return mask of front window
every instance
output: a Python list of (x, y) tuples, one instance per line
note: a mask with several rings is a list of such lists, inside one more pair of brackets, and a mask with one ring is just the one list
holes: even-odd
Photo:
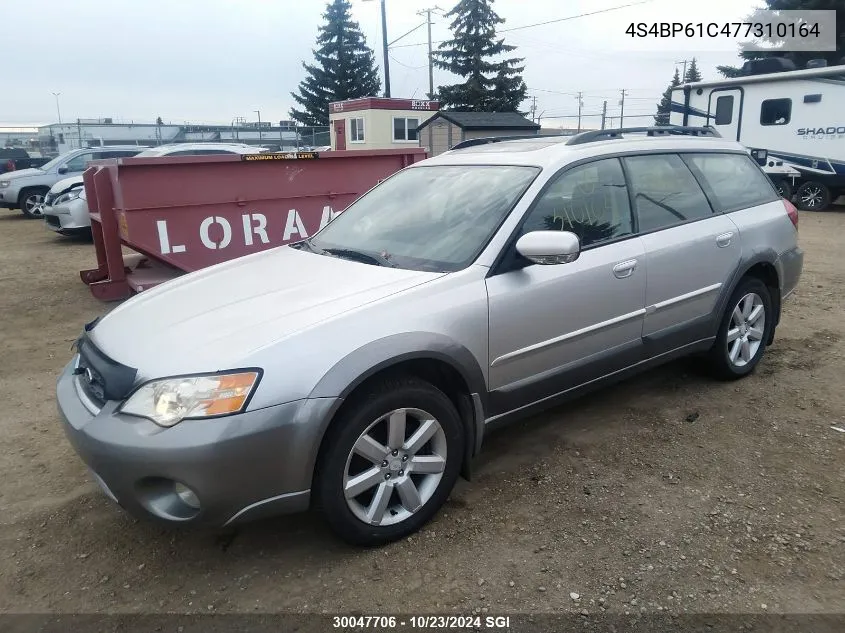
[(583, 248), (624, 237), (633, 234), (633, 224), (629, 198), (624, 175), (619, 159), (614, 158), (595, 161), (566, 171), (553, 182), (538, 199), (523, 225), (521, 233), (546, 230), (559, 230), (571, 232), (577, 235)]
[(372, 261), (407, 269), (450, 272), (465, 268), (476, 258), (539, 172), (539, 168), (519, 166), (434, 166), (410, 168), (398, 173), (359, 199), (307, 243), (309, 247), (343, 257), (362, 259), (362, 255)]
[(393, 141), (400, 142), (417, 141), (418, 137), (417, 130), (419, 123), (419, 118), (413, 118), (395, 117), (393, 120)]
[(363, 143), (365, 141), (364, 130), (364, 118), (354, 118), (350, 120), (350, 136), (351, 142), (359, 142)]
[(85, 170), (86, 165), (92, 158), (92, 152), (87, 152), (74, 157), (65, 164), (68, 172), (81, 172)]

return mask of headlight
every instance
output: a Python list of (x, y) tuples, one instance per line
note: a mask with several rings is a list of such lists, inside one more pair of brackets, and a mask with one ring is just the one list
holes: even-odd
[(84, 188), (78, 188), (62, 194), (56, 198), (53, 202), (53, 206), (74, 200), (79, 198), (86, 199), (82, 197), (82, 192), (84, 192)]
[(0, 180), (0, 188), (6, 188), (10, 186), (10, 181), (6, 180)]
[(81, 187), (79, 191), (78, 197), (82, 200), (87, 201), (87, 196), (86, 191), (84, 187)]
[(210, 418), (238, 413), (244, 409), (259, 380), (260, 374), (258, 370), (200, 376), (176, 377), (152, 381), (143, 385), (134, 392), (120, 408), (121, 412), (130, 415), (147, 418), (164, 427), (171, 427), (186, 419)]

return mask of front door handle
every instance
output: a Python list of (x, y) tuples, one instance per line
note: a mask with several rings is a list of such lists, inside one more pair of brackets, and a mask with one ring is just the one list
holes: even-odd
[(613, 268), (613, 272), (616, 277), (620, 279), (629, 277), (634, 271), (637, 265), (637, 259), (632, 259), (616, 264)]
[(730, 245), (733, 237), (733, 232), (727, 232), (716, 237), (716, 243), (719, 248), (724, 248)]

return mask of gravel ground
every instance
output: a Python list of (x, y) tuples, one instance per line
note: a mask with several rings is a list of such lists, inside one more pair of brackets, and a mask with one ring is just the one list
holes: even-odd
[(831, 613), (845, 613), (845, 514), (843, 510), (845, 435), (830, 426), (845, 428), (845, 263), (845, 212), (802, 213), (800, 239), (807, 256), (800, 289), (787, 304), (778, 337), (755, 374), (738, 384), (710, 382), (691, 361), (672, 364), (544, 415), (497, 432), (488, 439), (472, 483), (460, 482), (443, 512), (417, 536), (380, 549), (357, 550), (336, 541), (317, 515), (273, 519), (226, 533), (172, 531), (132, 519), (102, 496), (63, 436), (55, 410), (54, 381), (82, 324), (110, 308), (94, 299), (78, 279), (78, 271), (93, 264), (92, 244), (56, 236), (16, 212), (0, 212), (0, 339), (4, 356), (0, 379), (0, 613), (242, 613), (246, 612), (505, 613)]

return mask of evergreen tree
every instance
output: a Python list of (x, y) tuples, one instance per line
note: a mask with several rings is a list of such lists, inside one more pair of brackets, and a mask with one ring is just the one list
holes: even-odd
[(290, 117), (303, 125), (324, 126), (329, 124), (329, 102), (377, 95), (382, 88), (376, 64), (374, 52), (369, 48), (357, 22), (352, 20), (349, 0), (333, 0), (328, 4), (324, 14), (325, 24), (321, 26), (316, 42), (318, 47), (313, 51), (316, 64), (302, 64), (306, 71), (306, 77), (299, 85), (298, 93), (292, 93), (292, 97), (302, 108), (290, 110)]
[[(835, 51), (802, 51), (780, 52), (776, 50), (770, 51), (751, 51), (740, 44), (740, 57), (744, 60), (764, 59), (771, 57), (783, 57), (795, 63), (797, 69), (805, 68), (808, 61), (812, 59), (825, 59), (829, 65), (836, 65), (845, 63), (845, 3), (841, 0), (766, 0), (764, 9), (777, 11), (790, 10), (837, 10), (837, 19), (835, 25), (837, 47)], [(741, 76), (742, 72), (741, 67), (727, 66), (718, 66), (717, 70), (724, 76), (729, 78)], [(776, 47), (783, 41), (776, 38), (771, 40), (765, 38), (763, 42)], [(749, 17), (747, 21), (755, 21), (756, 12)]]
[(499, 58), (517, 47), (504, 44), (504, 39), (496, 37), (496, 26), (504, 22), (492, 8), (493, 0), (461, 0), (446, 16), (454, 18), (450, 25), (453, 35), (452, 39), (440, 45), (434, 56), (435, 65), (464, 79), (464, 82), (438, 87), (439, 99), (444, 109), (471, 111), (516, 111), (526, 97), (527, 88), (520, 74), (524, 69), (521, 58)]
[(686, 71), (684, 78), (684, 83), (693, 83), (702, 81), (702, 76), (698, 68), (696, 58), (693, 58), (690, 63)]
[(657, 107), (657, 112), (654, 117), (655, 125), (660, 126), (669, 126), (670, 120), (672, 93), (673, 89), (681, 84), (680, 74), (676, 66), (674, 75), (669, 85), (664, 92), (660, 101)]

